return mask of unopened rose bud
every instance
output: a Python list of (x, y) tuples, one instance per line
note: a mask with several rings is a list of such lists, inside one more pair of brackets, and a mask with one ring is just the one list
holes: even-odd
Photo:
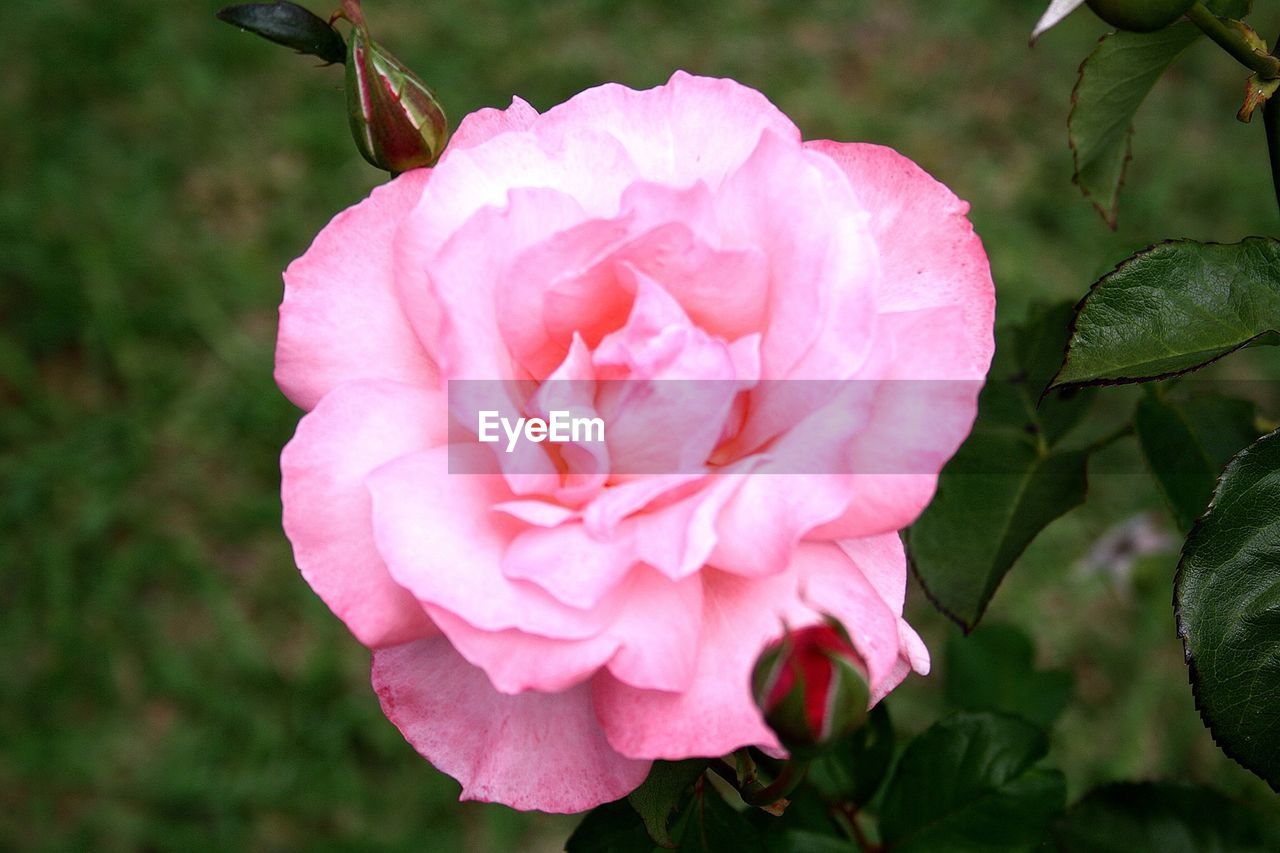
[(370, 37), (362, 20), (353, 20), (347, 63), (347, 97), (350, 128), (360, 152), (370, 164), (395, 174), (434, 164), (442, 152), (448, 139), (447, 119), (432, 90), (411, 71)]
[(753, 677), (754, 696), (768, 724), (793, 754), (802, 754), (852, 732), (865, 722), (870, 696), (863, 663), (842, 628), (834, 621), (789, 632), (781, 641), (766, 649), (757, 662)]
[(1195, 0), (1087, 0), (1088, 5), (1103, 21), (1120, 30), (1136, 32), (1152, 32), (1168, 27), (1184, 16), (1195, 3)]

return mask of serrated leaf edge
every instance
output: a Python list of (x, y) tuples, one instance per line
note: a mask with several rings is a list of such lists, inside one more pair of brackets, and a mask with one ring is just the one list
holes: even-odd
[(1095, 281), (1077, 304), (1072, 319), (1063, 363), (1040, 397), (1041, 401), (1049, 392), (1066, 389), (1134, 384), (1160, 381), (1188, 374), (1204, 368), (1248, 346), (1252, 343), (1276, 331), (1272, 330), (1261, 332), (1219, 355), (1188, 368), (1149, 376), (1104, 378), (1078, 381), (1059, 381), (1065, 369), (1078, 328), (1079, 317), (1090, 299), (1101, 285), (1129, 266), (1157, 249), (1173, 245), (1187, 244), (1201, 246), (1237, 246), (1252, 240), (1276, 242), (1275, 238), (1252, 235), (1234, 243), (1225, 243), (1213, 241), (1199, 241), (1188, 238), (1169, 239), (1148, 245), (1119, 262), (1112, 270)]
[(1219, 477), (1210, 503), (1194, 524), (1183, 545), (1173, 583), (1173, 600), (1174, 616), (1177, 635), (1183, 646), (1185, 662), (1188, 668), (1188, 678), (1196, 710), (1215, 744), (1227, 757), (1268, 784), (1274, 792), (1280, 794), (1280, 778), (1270, 780), (1249, 764), (1247, 757), (1238, 753), (1221, 740), (1202, 701), (1198, 673), (1195, 658), (1188, 644), (1187, 627), (1183, 620), (1183, 609), (1181, 603), (1182, 584), (1186, 563), (1192, 546), (1203, 534), (1203, 526), (1218, 504), (1224, 484), (1228, 476), (1259, 444), (1270, 439), (1280, 440), (1280, 430), (1275, 430), (1259, 439), (1232, 457)]

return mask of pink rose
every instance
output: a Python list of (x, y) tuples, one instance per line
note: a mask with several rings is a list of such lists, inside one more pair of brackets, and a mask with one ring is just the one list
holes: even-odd
[[(466, 117), (435, 169), (405, 173), (335, 219), (286, 273), (275, 376), (287, 396), (308, 412), (282, 456), (284, 525), (304, 578), (373, 653), (373, 681), (385, 712), (420, 753), (463, 785), (463, 797), (555, 812), (577, 812), (627, 794), (644, 779), (652, 760), (721, 755), (746, 745), (780, 750), (752, 699), (751, 672), (758, 654), (784, 632), (833, 616), (846, 625), (877, 701), (912, 670), (927, 672), (928, 652), (902, 617), (906, 566), (898, 534), (930, 500), (938, 471), (972, 427), (977, 391), (992, 356), (993, 289), (986, 257), (958, 198), (912, 163), (882, 146), (802, 141), (798, 129), (760, 94), (733, 82), (679, 74), (648, 92), (601, 85), (541, 115), (522, 101)], [(468, 443), (449, 448), (448, 380), (527, 380), (525, 386), (588, 388), (574, 403), (628, 420), (602, 447), (528, 445), (518, 472), (499, 446)], [(595, 380), (707, 379), (732, 393), (692, 405), (592, 396)], [(848, 382), (840, 417), (823, 416), (832, 401), (799, 391), (812, 379)], [(681, 464), (678, 473), (613, 476), (657, 453)], [(451, 466), (482, 456), (495, 474), (450, 473)]]

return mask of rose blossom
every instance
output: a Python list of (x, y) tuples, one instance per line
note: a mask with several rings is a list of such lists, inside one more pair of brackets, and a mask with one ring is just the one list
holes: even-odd
[[(463, 784), (462, 797), (554, 812), (576, 812), (625, 795), (641, 783), (653, 760), (722, 755), (745, 745), (781, 750), (751, 697), (751, 671), (758, 654), (785, 631), (835, 617), (847, 628), (877, 701), (911, 671), (928, 672), (928, 652), (902, 617), (906, 566), (898, 531), (916, 517), (934, 492), (937, 472), (967, 434), (992, 352), (993, 290), (987, 259), (960, 200), (910, 161), (883, 146), (802, 141), (797, 128), (759, 93), (735, 83), (677, 73), (665, 86), (645, 91), (602, 85), (540, 115), (522, 101), (468, 115), (434, 169), (405, 173), (334, 219), (286, 273), (275, 377), (288, 397), (308, 412), (282, 456), (284, 523), (303, 577), (373, 654), (373, 682), (387, 715), (421, 754)], [(593, 380), (674, 378), (739, 382), (735, 395), (703, 408), (585, 399), (631, 422), (595, 455), (531, 444), (532, 469), (507, 469), (499, 445), (449, 445), (448, 380)], [(846, 418), (804, 417), (823, 403), (773, 399), (758, 382), (790, 379), (869, 380)], [(668, 449), (705, 472), (611, 477), (607, 471)], [(781, 473), (776, 459), (795, 449), (842, 463), (841, 473)], [(480, 454), (498, 474), (450, 473), (450, 463)], [(905, 390), (916, 379), (942, 380), (925, 406)]]

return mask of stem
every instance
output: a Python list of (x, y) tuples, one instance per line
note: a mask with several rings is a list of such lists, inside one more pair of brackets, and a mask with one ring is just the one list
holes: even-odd
[[(1278, 99), (1274, 96), (1266, 101), (1263, 111), (1263, 121), (1266, 134), (1268, 153), (1271, 170), (1273, 189), (1278, 205), (1280, 205), (1280, 103), (1276, 103)], [(1280, 36), (1277, 43), (1280, 44)]]
[(1201, 2), (1196, 2), (1187, 13), (1187, 17), (1208, 36), (1243, 65), (1256, 73), (1260, 79), (1267, 80), (1280, 78), (1280, 59), (1255, 49), (1246, 39), (1240, 31), (1229, 25), (1215, 15)]
[(800, 784), (807, 772), (807, 762), (792, 761), (785, 764), (776, 778), (768, 786), (752, 781), (740, 781), (736, 770), (722, 759), (717, 758), (710, 761), (708, 767), (733, 787), (739, 794), (746, 804), (756, 807), (767, 807), (777, 803), (784, 798)]
[(834, 806), (835, 812), (844, 817), (848, 825), (851, 836), (860, 849), (866, 853), (879, 853), (883, 850), (881, 846), (870, 841), (857, 820), (858, 811), (856, 806), (851, 803), (842, 803)]
[(338, 19), (344, 19), (367, 35), (367, 30), (361, 6), (361, 0), (342, 0), (340, 8), (329, 17), (330, 26)]
[(736, 771), (726, 762), (722, 759), (716, 758), (709, 762), (709, 769), (713, 771), (736, 790), (740, 790), (740, 784), (738, 780)]
[(745, 790), (740, 792), (744, 801), (749, 805), (760, 807), (770, 806), (785, 798), (789, 794), (800, 784), (807, 772), (807, 763), (792, 761), (785, 764), (778, 776), (767, 786), (750, 786)]

